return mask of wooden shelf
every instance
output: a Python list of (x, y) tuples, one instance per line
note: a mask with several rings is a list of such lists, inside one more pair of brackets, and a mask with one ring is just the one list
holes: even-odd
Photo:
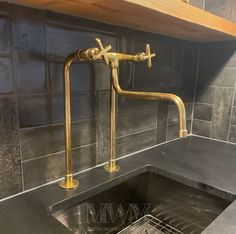
[(122, 26), (155, 33), (197, 42), (208, 42), (230, 40), (236, 40), (236, 24), (190, 5), (179, 0), (39, 0), (8, 0), (12, 3), (63, 13), (70, 15), (77, 16), (111, 24)]

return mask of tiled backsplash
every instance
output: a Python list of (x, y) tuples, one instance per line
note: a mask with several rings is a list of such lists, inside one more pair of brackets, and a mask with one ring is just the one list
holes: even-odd
[(234, 0), (189, 0), (190, 4), (191, 4), (197, 7), (205, 10), (211, 13), (227, 19), (232, 21), (236, 22), (236, 1)]
[[(59, 14), (12, 5), (1, 2), (0, 7), (0, 158), (0, 198), (8, 196), (46, 183), (62, 177), (64, 169), (63, 80), (62, 71), (64, 61), (67, 55), (77, 49), (95, 46), (95, 37), (100, 37), (105, 44), (112, 44), (113, 50), (129, 53), (139, 52), (145, 50), (145, 43), (149, 43), (153, 52), (157, 54), (150, 71), (143, 63), (136, 64), (126, 63), (121, 64), (119, 72), (122, 88), (129, 89), (169, 92), (179, 95), (185, 102), (187, 113), (187, 124), (189, 132), (199, 135), (236, 143), (236, 43), (231, 42), (203, 44), (199, 46), (193, 43), (162, 36), (155, 35)], [(105, 162), (108, 158), (109, 105), (110, 71), (101, 61), (96, 63), (78, 63), (71, 66), (71, 86), (73, 166), (75, 173)], [(117, 156), (120, 157), (175, 138), (177, 131), (177, 109), (172, 103), (128, 99), (123, 97), (117, 97)], [(232, 0), (217, 1), (209, 0), (189, 0), (192, 4), (221, 16), (234, 20), (232, 12), (236, 9)]]
[(235, 101), (236, 67), (236, 43), (215, 43), (211, 44), (205, 44), (200, 47), (200, 59), (198, 75), (196, 97), (193, 126), (193, 133), (199, 135), (236, 143), (236, 124), (235, 120), (236, 114)]
[[(170, 38), (94, 22), (78, 18), (12, 5), (0, 3), (0, 129), (0, 198), (34, 187), (59, 178), (63, 176), (64, 168), (63, 84), (62, 70), (63, 63), (67, 55), (77, 49), (95, 46), (95, 37), (100, 37), (105, 44), (111, 44), (114, 50), (133, 53), (145, 50), (145, 43), (150, 43), (152, 51), (158, 55), (154, 60), (152, 69), (148, 70), (145, 64), (134, 64), (125, 63), (120, 66), (120, 81), (123, 88), (177, 93), (186, 103), (189, 132), (191, 130), (198, 48), (196, 44)], [(89, 168), (104, 162), (108, 159), (109, 87), (109, 69), (102, 63), (78, 63), (73, 65), (71, 70), (72, 108), (72, 140), (74, 173)], [(117, 97), (117, 153), (118, 157), (176, 138), (177, 126), (177, 112), (175, 106), (168, 103), (128, 99), (123, 97)]]
[[(222, 42), (220, 43), (214, 43), (204, 44), (200, 46), (200, 55), (196, 92), (195, 107), (194, 109), (193, 134), (200, 135), (220, 140), (236, 143), (236, 84), (236, 42)], [(202, 6), (206, 10), (212, 13), (230, 20), (236, 22), (236, 0), (204, 0)], [(197, 4), (194, 0), (191, 2)]]

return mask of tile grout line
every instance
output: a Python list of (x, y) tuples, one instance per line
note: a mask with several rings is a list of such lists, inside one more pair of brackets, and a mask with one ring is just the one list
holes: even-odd
[(196, 72), (195, 79), (195, 85), (194, 94), (193, 105), (192, 114), (191, 118), (192, 118), (190, 129), (190, 134), (194, 133), (193, 132), (193, 128), (194, 114), (195, 110), (196, 98), (197, 87), (199, 72), (200, 55), (200, 45), (198, 45), (198, 49), (197, 62)]
[[(59, 127), (64, 126), (64, 122), (58, 122), (56, 123), (51, 123), (39, 125), (26, 127), (19, 128), (20, 131), (28, 131), (32, 130), (45, 128), (50, 127)], [(93, 117), (87, 118), (83, 118), (76, 120), (71, 121), (72, 126), (74, 124), (80, 124), (78, 123), (94, 120), (96, 120), (97, 117), (95, 116)]]
[(159, 110), (160, 112), (159, 107), (159, 102), (157, 102), (158, 107), (156, 112), (154, 113), (156, 113), (155, 118), (156, 116), (155, 121), (155, 125), (156, 129), (155, 136), (155, 143), (157, 144), (158, 135), (157, 137), (158, 131), (158, 120)]
[(229, 142), (230, 133), (230, 129), (232, 124), (231, 124), (232, 122), (232, 118), (233, 114), (234, 104), (236, 93), (236, 79), (235, 82), (233, 96), (231, 107), (230, 119), (228, 129), (227, 138), (227, 142)]
[(20, 120), (19, 116), (20, 116), (19, 112), (18, 97), (17, 93), (18, 79), (18, 73), (17, 75), (18, 67), (18, 63), (16, 57), (16, 53), (14, 49), (13, 42), (13, 34), (12, 15), (12, 9), (11, 11), (9, 4), (8, 7), (8, 18), (9, 22), (8, 29), (9, 40), (10, 52), (9, 50), (11, 63), (12, 71), (12, 77), (14, 88), (13, 86), (14, 91), (13, 92), (15, 105), (14, 106), (16, 112), (17, 130), (17, 136), (19, 147), (20, 168), (21, 172), (21, 181), (22, 191), (26, 190), (25, 189), (24, 178), (23, 164), (23, 160), (20, 133)]
[(169, 141), (168, 140), (168, 137), (169, 133), (168, 135), (169, 129), (168, 121), (169, 119), (169, 106), (167, 103), (167, 115), (166, 128), (166, 137), (165, 142)]
[(100, 114), (100, 110), (97, 110), (99, 109), (102, 107), (99, 107), (100, 99), (100, 95), (101, 95), (99, 91), (97, 91), (97, 99), (96, 101), (97, 111), (96, 126), (96, 165), (98, 165), (100, 155), (99, 148), (99, 126), (98, 128), (99, 122), (99, 118), (101, 118)]
[(116, 139), (120, 139), (124, 137), (131, 136), (132, 135), (141, 133), (156, 129), (155, 125), (154, 127), (153, 125), (152, 127), (144, 129), (131, 132), (123, 135), (117, 136), (116, 135)]
[(198, 121), (210, 123), (211, 121), (210, 120), (206, 120), (195, 118), (193, 119)]
[(213, 105), (212, 114), (210, 122), (210, 123), (209, 138), (213, 139), (215, 139), (211, 137), (212, 135), (212, 127), (214, 118), (213, 118), (215, 110), (215, 106), (216, 92), (218, 87), (215, 87), (214, 94), (214, 101)]
[[(171, 67), (174, 67), (175, 65), (175, 61), (176, 63), (175, 59), (176, 51), (176, 42), (174, 39), (172, 42), (172, 47), (173, 51), (172, 52), (171, 63)], [(167, 102), (166, 106), (167, 104), (167, 114), (166, 129), (165, 127), (166, 131), (166, 137), (165, 142), (168, 142), (169, 132), (169, 123), (168, 125), (169, 119), (169, 105)]]
[[(49, 157), (58, 155), (66, 152), (64, 151), (66, 150), (62, 150), (60, 151), (56, 151), (58, 152), (51, 153), (44, 155), (42, 155), (28, 159), (24, 160), (22, 160), (22, 163), (25, 163), (36, 160)], [(93, 142), (93, 143), (83, 145), (74, 147), (71, 148), (72, 152), (74, 150), (76, 150), (92, 146), (97, 144), (97, 142)]]
[(228, 144), (232, 145), (236, 145), (236, 143), (226, 141), (217, 139), (216, 138), (212, 138), (208, 137), (195, 134), (191, 134), (191, 136), (197, 137), (210, 140), (214, 141)]

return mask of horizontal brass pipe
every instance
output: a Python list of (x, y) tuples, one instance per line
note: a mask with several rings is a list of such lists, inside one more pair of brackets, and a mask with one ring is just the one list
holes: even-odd
[(119, 84), (118, 77), (118, 72), (116, 66), (112, 67), (112, 80), (114, 87), (114, 88), (119, 95), (131, 98), (138, 99), (158, 100), (163, 100), (172, 102), (176, 105), (178, 110), (179, 130), (178, 134), (180, 138), (183, 138), (187, 136), (186, 123), (186, 113), (184, 104), (182, 100), (177, 96), (173, 94), (168, 93), (150, 92), (133, 91), (123, 90), (122, 89)]

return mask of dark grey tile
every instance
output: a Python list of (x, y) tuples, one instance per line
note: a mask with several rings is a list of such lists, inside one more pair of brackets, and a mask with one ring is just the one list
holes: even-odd
[[(150, 89), (153, 91), (158, 91), (158, 90), (161, 86), (168, 85), (170, 82), (170, 77), (172, 76), (172, 72), (170, 68), (166, 69), (157, 68), (157, 61), (155, 64), (153, 61), (153, 65), (152, 68), (148, 69), (145, 63), (137, 63), (133, 64), (133, 78), (134, 88), (138, 90), (146, 90)], [(163, 78), (165, 77), (166, 79)]]
[(93, 63), (94, 72), (94, 76), (93, 79), (95, 79), (95, 89), (98, 90), (110, 90), (110, 79), (111, 81), (110, 74), (110, 68), (103, 63)]
[(96, 107), (97, 100), (96, 99), (96, 93), (94, 92), (79, 92), (81, 93), (76, 93), (72, 94), (71, 99), (71, 112), (72, 120), (82, 119), (87, 118), (91, 118), (96, 117), (97, 108)]
[(29, 51), (38, 57), (44, 56), (45, 52), (45, 34), (43, 22), (44, 18), (44, 11), (19, 6), (15, 5), (10, 5), (10, 12), (12, 24), (12, 36), (13, 48), (18, 51), (19, 50), (24, 50)]
[[(168, 108), (168, 124), (170, 124), (178, 122), (178, 110), (176, 106), (174, 105), (169, 105)], [(187, 121), (188, 120), (192, 119), (192, 113), (193, 107), (193, 103), (185, 103), (186, 117)]]
[(216, 84), (218, 86), (222, 86), (233, 87), (235, 84), (236, 79), (235, 76), (236, 68), (223, 68), (221, 72), (219, 73), (217, 77)]
[(193, 134), (207, 137), (210, 137), (210, 134), (211, 122), (207, 121), (199, 120), (194, 119), (193, 122), (192, 132)]
[(3, 15), (7, 15), (8, 13), (8, 7), (10, 5), (6, 2), (2, 2), (4, 1), (0, 2), (0, 14)]
[(46, 124), (48, 123), (48, 114), (47, 99), (46, 95), (29, 95), (25, 96), (20, 95), (18, 98), (19, 118), (20, 129), (21, 128), (35, 126)]
[(228, 141), (234, 143), (236, 143), (236, 125), (231, 125), (230, 128), (229, 137)]
[[(168, 125), (167, 132), (167, 141), (172, 140), (178, 138), (178, 129), (179, 131), (178, 125), (177, 123), (173, 123), (175, 124)], [(188, 134), (191, 132), (191, 120), (187, 120), (187, 122), (186, 122)]]
[[(195, 84), (197, 63), (197, 54), (198, 50), (196, 45), (192, 43), (180, 41), (174, 41), (169, 38), (165, 38), (165, 39), (154, 41), (149, 42), (153, 48), (153, 50), (157, 55), (153, 62), (153, 67), (149, 70), (146, 69), (146, 64), (142, 63), (140, 64), (134, 64), (134, 87), (141, 89), (147, 89), (155, 91), (161, 91), (162, 88), (169, 88), (187, 86), (192, 86)], [(144, 47), (144, 41), (143, 44)]]
[(225, 88), (217, 87), (216, 90), (215, 101), (214, 105), (212, 122), (211, 131), (211, 137), (222, 140), (227, 140), (228, 132), (228, 130), (230, 122), (231, 110), (234, 92), (234, 88)]
[(0, 58), (0, 93), (8, 93), (13, 92), (13, 84), (11, 63), (9, 58)]
[[(172, 53), (168, 55), (170, 56), (170, 61), (168, 65), (160, 65), (159, 62), (160, 56), (166, 56), (164, 55), (159, 55), (158, 50), (157, 51), (157, 60), (152, 68), (145, 73), (144, 64), (140, 64), (139, 67), (134, 69), (134, 83), (135, 87), (141, 88), (146, 87), (156, 91), (161, 91), (162, 87), (171, 89), (169, 88), (188, 86), (194, 86), (196, 78), (197, 62), (197, 53), (198, 51), (196, 45), (192, 43), (180, 41), (174, 41), (172, 48)], [(141, 77), (140, 74), (144, 74)]]
[(43, 58), (40, 54), (23, 51), (24, 52), (20, 51), (16, 53), (16, 60), (18, 72), (16, 76), (17, 76), (17, 89), (18, 93), (45, 93), (46, 91), (46, 79), (45, 58)]
[(226, 6), (227, 0), (205, 0), (205, 10), (222, 17), (225, 17)]
[[(81, 92), (73, 92), (71, 95), (71, 117), (72, 121), (73, 121), (86, 118), (92, 118), (96, 116), (96, 96), (94, 92), (90, 92), (85, 91)], [(53, 94), (50, 98), (51, 103), (50, 122), (52, 123), (56, 123), (64, 121), (64, 101), (63, 94)]]
[(227, 50), (230, 52), (227, 52), (228, 55), (227, 61), (224, 66), (230, 68), (235, 68), (236, 66), (236, 50), (235, 45), (232, 45), (225, 49), (227, 51)]
[(235, 48), (235, 42), (217, 42), (215, 43), (211, 43), (201, 44), (200, 47), (200, 69), (208, 70), (207, 69), (207, 68), (212, 71), (219, 71), (223, 69), (221, 68), (228, 67), (235, 67), (236, 64), (235, 55), (236, 46)]
[(109, 129), (110, 103), (110, 92), (108, 91), (99, 91), (98, 93), (97, 122), (97, 132), (98, 136), (97, 139), (98, 143), (97, 147), (98, 147), (97, 153), (98, 158), (97, 159), (98, 163), (102, 163), (108, 160), (109, 148)]
[(119, 68), (119, 80), (120, 86), (124, 89), (128, 89), (132, 88), (133, 80), (133, 64), (131, 63), (123, 62), (125, 63), (120, 63)]
[(117, 120), (116, 131), (117, 136), (120, 136), (128, 134), (135, 132), (153, 128), (157, 127), (156, 126), (157, 111), (155, 110), (146, 110), (148, 111), (140, 112), (133, 112), (121, 114), (117, 116)]
[(236, 93), (235, 93), (233, 106), (236, 106)]
[(206, 104), (196, 103), (194, 109), (194, 119), (204, 120), (209, 121), (211, 121), (212, 117), (213, 109), (213, 105), (211, 104)]
[(236, 13), (236, 2), (233, 0), (228, 0), (228, 2), (226, 12), (226, 18), (230, 20), (231, 21), (236, 22), (236, 15), (235, 17)]
[[(174, 43), (173, 45), (174, 40), (173, 39), (168, 37), (162, 38), (153, 38), (143, 37), (141, 38), (137, 38), (134, 40), (133, 47), (133, 53), (145, 52), (145, 44), (150, 44), (151, 50), (152, 53), (156, 53), (156, 57), (153, 58), (153, 66), (154, 70), (159, 67), (168, 67), (172, 65), (173, 61), (173, 55)], [(145, 71), (143, 71), (143, 75), (145, 75)]]
[(138, 151), (151, 146), (155, 145), (156, 139), (156, 131), (155, 129), (151, 129), (143, 132), (136, 133), (122, 137), (119, 137), (116, 141), (116, 151), (117, 157), (119, 157)]
[(197, 86), (196, 93), (196, 102), (201, 103), (215, 104), (214, 103), (215, 91), (215, 87), (209, 86)]
[(185, 86), (193, 86), (196, 82), (197, 76), (196, 71), (197, 73), (197, 66), (195, 67), (190, 67), (192, 66), (189, 67), (188, 65), (184, 65), (182, 73), (182, 77), (184, 77), (180, 80), (182, 80), (182, 85)]
[(153, 90), (157, 90), (159, 88), (164, 85), (169, 85), (175, 75), (176, 78), (176, 73), (173, 67), (173, 58), (174, 44), (172, 39), (168, 38), (163, 39), (154, 40), (152, 39), (147, 39), (143, 40), (137, 39), (134, 42), (134, 52), (141, 52), (145, 51), (145, 43), (149, 43), (151, 47), (151, 51), (156, 54), (152, 61), (152, 68), (148, 69), (145, 62), (139, 63), (134, 63), (134, 85), (135, 89), (144, 89), (148, 88)]
[[(25, 189), (29, 189), (43, 184), (59, 178), (63, 176), (65, 168), (64, 163), (64, 153), (58, 153), (52, 155), (24, 162), (23, 163), (24, 179), (24, 183)], [(88, 168), (96, 165), (96, 145), (83, 146), (85, 147), (77, 148), (72, 150), (73, 170), (74, 173)]]
[(204, 9), (204, 4), (205, 0), (190, 0), (190, 2), (189, 0), (190, 4), (201, 9)]
[(14, 55), (13, 59), (15, 64), (16, 64), (15, 69), (17, 69), (16, 73), (17, 81), (17, 88), (19, 92), (26, 93), (24, 92), (33, 93), (44, 93), (46, 90), (46, 78), (45, 59), (46, 61), (45, 52), (45, 42), (44, 17), (44, 11), (19, 6), (15, 5), (10, 5), (11, 28), (12, 44)]
[(174, 94), (180, 97), (184, 103), (189, 103), (194, 101), (194, 90), (195, 90), (194, 86), (181, 86), (177, 87), (172, 87), (165, 89), (162, 91), (160, 92), (166, 92)]
[(198, 85), (205, 86), (214, 85), (231, 87), (234, 83), (235, 79), (234, 76), (236, 60), (235, 59), (235, 53), (236, 47), (232, 43), (228, 43), (221, 43), (205, 44), (201, 45), (200, 50), (200, 61), (199, 66)]
[(210, 66), (206, 69), (204, 69), (204, 70), (200, 68), (199, 72), (198, 81), (199, 85), (202, 86), (212, 85), (217, 86), (231, 87), (234, 86), (236, 78), (235, 77), (235, 73), (236, 69), (234, 68), (230, 68), (224, 67), (224, 64), (220, 65), (222, 66), (221, 69), (217, 68), (217, 70), (213, 70)]
[(1, 128), (0, 137), (0, 195), (0, 199), (14, 194), (22, 191), (22, 179), (20, 150), (18, 133), (17, 128), (17, 116), (16, 112), (14, 99), (11, 97), (0, 97), (0, 130)]
[(236, 125), (236, 107), (233, 107), (232, 113), (231, 116), (231, 123), (232, 125)]
[(123, 34), (119, 35), (119, 51), (121, 51), (123, 53), (133, 53), (133, 40), (134, 42), (133, 33), (131, 32), (125, 32), (125, 34)]
[(176, 40), (175, 43), (174, 58), (174, 62), (173, 71), (174, 71), (173, 75), (175, 75), (174, 79), (171, 81), (176, 83), (171, 83), (176, 86), (182, 85), (185, 86), (189, 85), (190, 86), (195, 84), (196, 74), (197, 70), (198, 54), (198, 48), (196, 44), (184, 41)]
[[(71, 92), (76, 91), (87, 91), (94, 90), (94, 74), (93, 65), (88, 63), (75, 63), (71, 65), (70, 70), (70, 74)], [(52, 61), (54, 62), (50, 62), (50, 73), (49, 77), (51, 85), (51, 88), (52, 92), (61, 93), (63, 93), (63, 68), (64, 62), (56, 61)]]
[[(97, 37), (101, 39), (104, 46), (110, 44), (113, 46), (113, 50), (116, 46), (116, 38), (113, 36), (109, 35), (86, 31), (84, 31), (76, 27), (72, 27), (63, 25), (56, 25), (50, 24), (46, 26), (47, 48), (47, 53), (48, 53), (50, 57), (65, 57), (71, 53), (79, 49), (89, 48), (92, 47), (96, 47), (96, 43), (95, 38)], [(60, 40), (57, 39), (60, 38)]]
[(157, 124), (156, 139), (156, 143), (158, 144), (166, 141), (167, 132), (167, 128), (168, 112), (168, 104), (164, 102), (159, 102), (157, 114)]
[(117, 31), (117, 27), (114, 27), (114, 25), (110, 25), (102, 23), (97, 21), (89, 20), (84, 18), (66, 15), (50, 11), (46, 11), (45, 14), (47, 24), (52, 27), (73, 28), (76, 30), (83, 31), (91, 33), (93, 33), (93, 40), (97, 37), (101, 39), (104, 43), (104, 45), (106, 45), (111, 44), (113, 49), (117, 51), (117, 47), (115, 36), (116, 38)]
[(3, 54), (9, 53), (9, 25), (8, 18), (4, 16), (1, 16), (0, 14), (0, 36), (1, 34), (0, 43), (0, 53)]
[(118, 96), (117, 99), (118, 104), (117, 105), (117, 112), (120, 113), (132, 111), (137, 111), (151, 109), (157, 109), (158, 103), (157, 101), (149, 100), (137, 99), (133, 99), (120, 96)]
[[(20, 130), (20, 136), (22, 159), (27, 160), (32, 158), (58, 152), (64, 150), (64, 124), (59, 124), (55, 125), (44, 126), (35, 128), (24, 129)], [(83, 145), (89, 144), (96, 143), (96, 119), (90, 119), (88, 120), (83, 120), (76, 122), (72, 123), (71, 128), (71, 141), (72, 147), (77, 147)]]

